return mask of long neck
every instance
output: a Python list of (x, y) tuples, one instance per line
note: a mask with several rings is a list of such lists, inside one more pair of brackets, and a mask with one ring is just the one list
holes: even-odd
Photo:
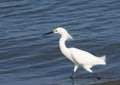
[(70, 57), (68, 57), (69, 55), (69, 51), (65, 44), (65, 41), (68, 39), (66, 38), (63, 36), (62, 36), (59, 41), (59, 44), (61, 52), (68, 58)]

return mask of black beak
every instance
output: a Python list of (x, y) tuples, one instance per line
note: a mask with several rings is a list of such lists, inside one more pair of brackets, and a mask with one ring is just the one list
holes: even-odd
[(49, 32), (42, 35), (45, 36), (53, 33), (53, 31)]

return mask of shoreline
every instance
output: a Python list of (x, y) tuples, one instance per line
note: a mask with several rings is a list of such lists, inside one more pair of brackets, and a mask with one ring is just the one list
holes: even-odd
[(120, 85), (120, 80), (114, 80), (112, 81), (108, 81), (101, 83), (97, 83), (99, 84), (95, 83), (97, 84), (90, 84), (93, 85)]

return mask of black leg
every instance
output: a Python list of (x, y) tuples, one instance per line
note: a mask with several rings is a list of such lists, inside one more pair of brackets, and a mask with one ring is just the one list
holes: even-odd
[(94, 77), (98, 80), (102, 79), (100, 78), (102, 77), (95, 75), (97, 74), (93, 74)]
[(73, 71), (71, 78), (72, 79), (76, 78), (75, 77), (75, 73)]
[(75, 65), (74, 68), (71, 78), (72, 79), (76, 78), (75, 77), (75, 72), (77, 71), (78, 67), (78, 65)]

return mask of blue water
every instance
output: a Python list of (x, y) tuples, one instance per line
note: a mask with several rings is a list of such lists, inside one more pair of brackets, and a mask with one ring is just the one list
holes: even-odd
[[(0, 84), (3, 85), (61, 85), (72, 85), (91, 84), (114, 80), (120, 80), (120, 22), (120, 0), (0, 0)], [(63, 27), (67, 29), (71, 34), (75, 40), (67, 42), (67, 46), (69, 47), (73, 46), (87, 51), (97, 56), (107, 55), (107, 66), (96, 66), (92, 70), (103, 78), (99, 81), (94, 78), (82, 68), (79, 68), (75, 75), (81, 76), (73, 81), (70, 78), (73, 68), (73, 64), (63, 56), (59, 49), (58, 42), (60, 35), (52, 35), (45, 37), (41, 37), (45, 33), (51, 31), (57, 27)]]

